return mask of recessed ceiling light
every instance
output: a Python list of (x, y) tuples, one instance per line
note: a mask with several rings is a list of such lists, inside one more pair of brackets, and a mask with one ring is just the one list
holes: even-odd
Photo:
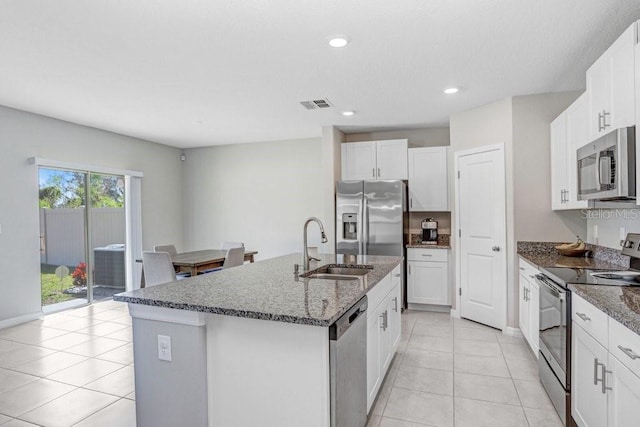
[(459, 90), (459, 88), (455, 87), (452, 87), (444, 89), (444, 93), (447, 94), (454, 94), (458, 92)]
[(351, 110), (345, 110), (347, 111), (342, 111), (342, 115), (345, 116), (353, 116), (355, 113), (355, 111)]
[(350, 41), (348, 37), (346, 36), (340, 35), (338, 36), (333, 36), (329, 38), (329, 45), (332, 47), (337, 48), (341, 48), (346, 46)]

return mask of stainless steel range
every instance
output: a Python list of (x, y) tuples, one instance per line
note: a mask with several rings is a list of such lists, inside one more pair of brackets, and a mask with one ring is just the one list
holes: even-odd
[(540, 380), (564, 424), (569, 426), (574, 425), (571, 416), (571, 294), (568, 284), (619, 286), (640, 286), (640, 234), (629, 233), (623, 244), (622, 254), (630, 256), (630, 270), (620, 271), (559, 267), (540, 267), (541, 274), (535, 276), (540, 289), (539, 298), (539, 340), (540, 352), (538, 362)]

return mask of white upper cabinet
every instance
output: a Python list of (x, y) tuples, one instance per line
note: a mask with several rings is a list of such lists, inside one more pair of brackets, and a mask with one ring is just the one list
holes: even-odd
[(404, 180), (408, 179), (407, 157), (408, 143), (407, 139), (395, 140), (371, 141), (364, 142), (348, 143), (342, 143), (342, 180)]
[(369, 180), (376, 179), (376, 141), (371, 142), (349, 143), (342, 144), (342, 180)]
[(412, 148), (408, 150), (408, 164), (409, 176), (408, 180), (409, 194), (409, 211), (449, 211), (448, 201), (447, 147), (426, 147), (424, 148)]
[(638, 41), (637, 28), (637, 23), (633, 23), (587, 71), (588, 117), (589, 140), (588, 142), (615, 129), (634, 125), (635, 119), (635, 100), (634, 49)]
[(407, 158), (408, 148), (408, 140), (402, 139), (400, 140), (393, 140), (377, 141), (377, 179), (392, 180), (408, 180)]
[(587, 118), (588, 114), (587, 101), (587, 93), (581, 96), (551, 123), (550, 130), (551, 156), (551, 198), (552, 210), (584, 209), (588, 207), (587, 201), (578, 201), (577, 196), (577, 159), (576, 152), (578, 148), (588, 143), (587, 136)]

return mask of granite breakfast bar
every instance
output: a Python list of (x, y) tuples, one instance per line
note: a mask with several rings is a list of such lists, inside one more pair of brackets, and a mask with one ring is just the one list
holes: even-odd
[[(330, 426), (329, 327), (365, 295), (369, 296), (369, 308), (390, 293), (395, 280), (399, 280), (402, 257), (358, 256), (354, 264), (374, 267), (360, 280), (336, 280), (308, 279), (294, 276), (294, 263), (300, 263), (301, 254), (293, 254), (196, 277), (116, 295), (115, 300), (128, 302), (133, 322), (137, 425), (185, 425), (194, 426), (233, 425)], [(322, 260), (311, 268), (327, 264), (347, 264), (341, 255), (321, 255)], [(400, 325), (398, 320), (397, 335), (399, 341)], [(169, 345), (159, 343), (169, 338)], [(172, 361), (159, 360), (160, 355)]]

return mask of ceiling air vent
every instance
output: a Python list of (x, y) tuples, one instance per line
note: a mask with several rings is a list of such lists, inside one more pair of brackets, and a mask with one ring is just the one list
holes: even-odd
[(326, 99), (315, 99), (317, 100), (304, 101), (300, 102), (306, 109), (310, 110), (326, 108), (330, 108), (332, 106), (330, 102)]

